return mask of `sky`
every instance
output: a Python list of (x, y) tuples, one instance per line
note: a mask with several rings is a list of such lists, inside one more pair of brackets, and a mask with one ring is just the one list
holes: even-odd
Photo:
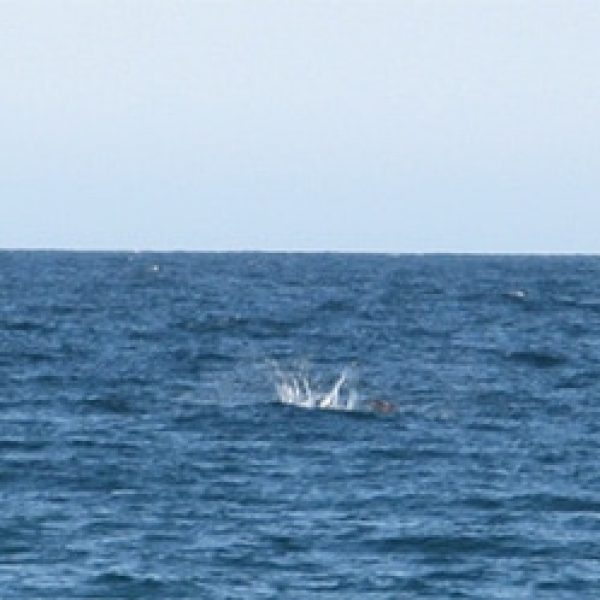
[(0, 248), (428, 252), (600, 253), (600, 1), (534, 0), (253, 1), (109, 0), (63, 1), (0, 0)]

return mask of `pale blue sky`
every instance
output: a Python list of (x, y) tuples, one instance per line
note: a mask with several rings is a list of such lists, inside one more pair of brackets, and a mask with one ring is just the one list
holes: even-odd
[(204, 2), (103, 0), (57, 1), (0, 0), (0, 247), (30, 247), (219, 250), (341, 250), (399, 252), (600, 252), (600, 1), (493, 0)]

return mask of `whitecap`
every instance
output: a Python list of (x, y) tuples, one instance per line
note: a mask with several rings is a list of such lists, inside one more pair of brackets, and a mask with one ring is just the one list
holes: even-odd
[(516, 289), (516, 290), (507, 291), (506, 296), (510, 298), (521, 300), (525, 299), (527, 295), (525, 291), (520, 289)]

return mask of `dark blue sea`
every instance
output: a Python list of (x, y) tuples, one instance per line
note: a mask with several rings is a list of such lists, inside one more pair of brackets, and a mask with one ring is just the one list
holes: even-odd
[(190, 254), (21, 252), (0, 252), (0, 599), (413, 599), (600, 599), (600, 257), (406, 256), (323, 254)]

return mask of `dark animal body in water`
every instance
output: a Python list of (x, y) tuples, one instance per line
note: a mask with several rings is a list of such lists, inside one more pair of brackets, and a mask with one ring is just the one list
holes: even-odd
[(392, 413), (396, 411), (395, 405), (390, 402), (384, 400), (377, 399), (369, 401), (369, 405), (372, 410), (379, 413), (387, 414)]

